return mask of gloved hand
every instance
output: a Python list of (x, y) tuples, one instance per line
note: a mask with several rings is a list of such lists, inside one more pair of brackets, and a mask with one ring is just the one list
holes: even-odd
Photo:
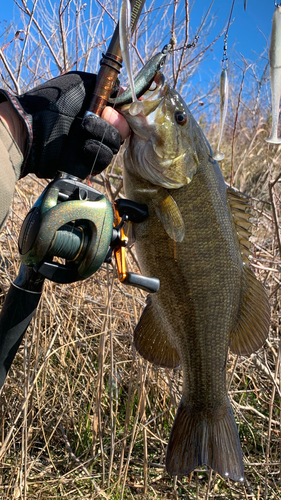
[(88, 116), (82, 121), (85, 112), (89, 107), (97, 76), (88, 73), (80, 72), (70, 72), (49, 81), (19, 96), (15, 96), (4, 90), (0, 90), (0, 102), (7, 99), (12, 105), (26, 125), (28, 130), (28, 143), (25, 152), (21, 175), (22, 178), (29, 173), (33, 173), (42, 178), (53, 178), (58, 171), (63, 171), (83, 179), (92, 172), (93, 176), (106, 168), (120, 148), (121, 140), (118, 130), (103, 119), (94, 115)]

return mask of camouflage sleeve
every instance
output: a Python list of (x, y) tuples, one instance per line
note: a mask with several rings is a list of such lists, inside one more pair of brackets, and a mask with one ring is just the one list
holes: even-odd
[(21, 167), (23, 160), (22, 154), (8, 129), (0, 117), (0, 230), (1, 230), (6, 219), (9, 214), (9, 210), (13, 197), (15, 185), (20, 176)]

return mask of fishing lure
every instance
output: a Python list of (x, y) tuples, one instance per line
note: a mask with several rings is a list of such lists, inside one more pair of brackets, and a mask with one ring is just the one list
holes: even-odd
[(222, 69), (220, 77), (220, 126), (218, 143), (217, 148), (213, 156), (214, 160), (220, 161), (224, 159), (225, 155), (220, 150), (220, 146), (224, 127), (227, 113), (228, 103), (228, 83), (227, 64), (228, 60), (227, 53), (227, 46), (228, 32), (230, 24), (231, 17), (234, 5), (234, 2), (233, 2), (228, 24), (227, 30), (224, 37), (224, 43), (222, 63)]
[[(217, 148), (213, 156), (214, 160), (220, 161), (224, 159), (225, 155), (219, 150), (226, 118), (228, 105), (228, 75), (227, 70), (228, 64), (227, 47), (228, 33), (231, 21), (233, 11), (235, 3), (235, 0), (233, 0), (228, 21), (227, 29), (224, 36), (224, 42), (222, 64), (222, 69), (220, 77), (220, 126), (218, 143)], [(246, 0), (244, 0), (244, 6), (246, 9)]]
[(213, 156), (214, 160), (220, 161), (224, 159), (225, 155), (220, 151), (220, 147), (225, 121), (227, 113), (228, 101), (228, 79), (227, 70), (223, 69), (221, 73), (220, 80), (220, 127), (218, 143), (217, 148)]
[[(134, 80), (135, 91), (137, 98), (141, 97), (149, 88), (157, 73), (163, 66), (166, 60), (166, 58), (172, 47), (170, 43), (164, 46), (161, 52), (154, 55), (142, 68), (139, 72)], [(117, 106), (123, 105), (132, 102), (132, 91), (130, 85), (122, 94), (115, 98), (110, 98), (108, 102)]]
[(270, 48), (269, 52), (270, 72), (271, 91), (272, 109), (272, 129), (270, 137), (266, 140), (268, 143), (281, 144), (281, 139), (278, 135), (279, 110), (281, 91), (281, 8), (278, 4), (273, 16), (271, 38)]
[(120, 45), (122, 56), (129, 79), (132, 95), (132, 104), (130, 107), (130, 114), (133, 116), (140, 113), (142, 111), (143, 105), (137, 98), (135, 88), (132, 70), (131, 57), (131, 5), (130, 0), (122, 0), (121, 4), (120, 13), (119, 25)]

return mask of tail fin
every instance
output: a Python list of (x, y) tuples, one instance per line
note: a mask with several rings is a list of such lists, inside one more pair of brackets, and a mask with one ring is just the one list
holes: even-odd
[(241, 448), (237, 428), (230, 404), (223, 410), (217, 410), (214, 414), (209, 413), (199, 413), (187, 407), (182, 400), (179, 406), (175, 419), (167, 449), (166, 466), (167, 470), (170, 475), (187, 475), (193, 471), (196, 467), (203, 465), (207, 465), (219, 473), (222, 477), (229, 478), (235, 481), (243, 481), (244, 477), (244, 471)]

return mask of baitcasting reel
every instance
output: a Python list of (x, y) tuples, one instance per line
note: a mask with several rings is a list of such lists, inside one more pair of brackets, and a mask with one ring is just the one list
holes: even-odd
[[(146, 205), (141, 205), (128, 200), (116, 200), (112, 206), (105, 196), (93, 188), (82, 183), (74, 177), (65, 174), (61, 174), (49, 184), (28, 214), (22, 226), (19, 238), (19, 250), (22, 262), (27, 266), (32, 268), (43, 277), (58, 283), (68, 283), (86, 279), (98, 270), (105, 260), (109, 263), (113, 251), (115, 256), (118, 270), (118, 276), (121, 282), (141, 288), (152, 293), (158, 290), (160, 283), (158, 279), (145, 277), (141, 275), (127, 272), (125, 254), (125, 250), (128, 240), (124, 233), (123, 225), (126, 221), (141, 222), (147, 218), (148, 214)], [(65, 263), (57, 262), (56, 257), (65, 259)]]
[(94, 189), (80, 182), (77, 178), (61, 173), (44, 191), (26, 217), (21, 230), (19, 240), (19, 247), (22, 263), (18, 276), (10, 287), (0, 314), (0, 388), (1, 388), (28, 326), (35, 313), (42, 294), (45, 278), (60, 283), (69, 283), (86, 279), (98, 270), (104, 261), (109, 261), (113, 252), (115, 254), (119, 278), (123, 283), (141, 288), (148, 292), (155, 292), (159, 289), (160, 281), (155, 278), (147, 278), (138, 274), (127, 272), (125, 256), (125, 248), (128, 240), (124, 233), (123, 225), (127, 221), (140, 222), (146, 219), (148, 215), (147, 207), (127, 200), (116, 200), (112, 206), (105, 196)]

